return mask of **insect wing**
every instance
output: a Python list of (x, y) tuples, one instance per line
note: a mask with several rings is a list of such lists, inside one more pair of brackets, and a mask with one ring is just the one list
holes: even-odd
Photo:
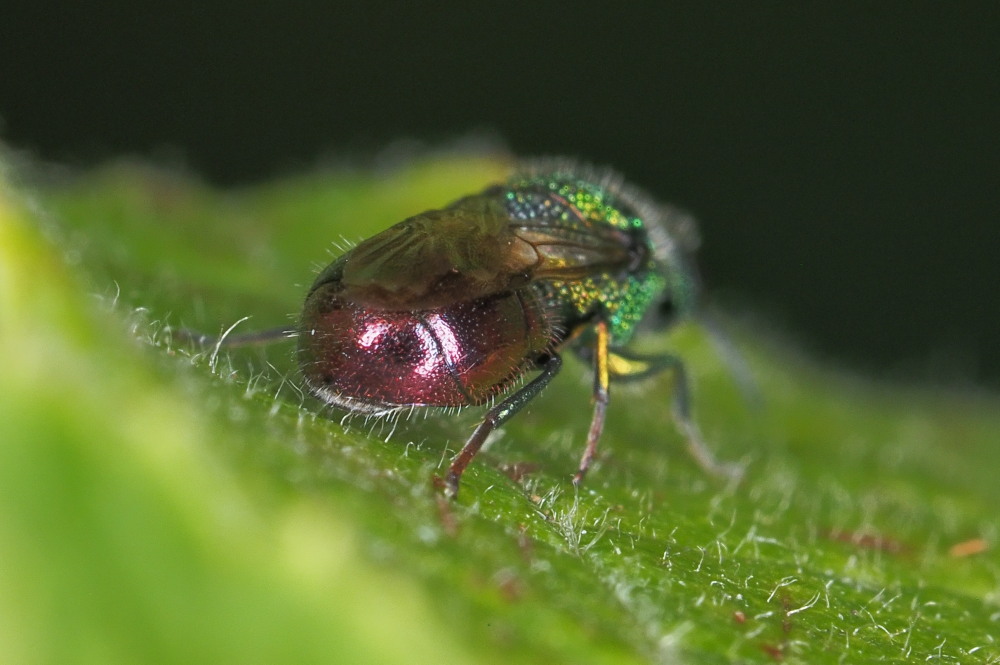
[(342, 283), (350, 298), (372, 307), (384, 309), (428, 309), (502, 292), (526, 282), (526, 276), (539, 259), (531, 246), (513, 234), (505, 209), (488, 197), (468, 197), (443, 210), (430, 211), (410, 218), (359, 244), (344, 258)]
[(626, 232), (609, 227), (596, 225), (577, 227), (536, 224), (528, 225), (520, 224), (514, 230), (515, 236), (531, 246), (538, 256), (538, 260), (532, 272), (532, 279), (575, 280), (604, 272), (615, 272), (628, 267), (632, 260), (630, 250), (630, 238)]

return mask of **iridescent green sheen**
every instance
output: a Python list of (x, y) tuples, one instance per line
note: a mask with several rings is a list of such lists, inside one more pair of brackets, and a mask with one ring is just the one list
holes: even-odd
[(637, 325), (649, 307), (668, 284), (655, 262), (654, 251), (643, 219), (604, 185), (569, 174), (555, 173), (547, 175), (517, 178), (510, 181), (504, 195), (509, 214), (516, 220), (541, 220), (549, 227), (576, 230), (582, 235), (594, 234), (602, 226), (627, 232), (635, 244), (645, 246), (644, 263), (627, 272), (600, 272), (575, 280), (539, 282), (536, 286), (551, 307), (571, 311), (575, 319), (600, 311), (609, 325), (610, 341), (613, 348), (625, 345), (634, 335)]
[(644, 224), (636, 215), (625, 210), (612, 194), (599, 184), (567, 174), (557, 174), (515, 179), (509, 183), (510, 189), (505, 196), (531, 218), (538, 216), (570, 222), (587, 229), (594, 224), (604, 224), (620, 229), (641, 228)]
[(607, 318), (612, 347), (618, 347), (627, 344), (634, 334), (637, 326), (648, 309), (667, 283), (662, 276), (652, 271), (640, 276), (630, 276), (624, 280), (616, 279), (612, 275), (605, 274), (575, 282), (552, 282), (557, 304), (567, 302), (571, 303), (577, 313), (581, 315), (594, 311), (595, 304), (599, 303)]

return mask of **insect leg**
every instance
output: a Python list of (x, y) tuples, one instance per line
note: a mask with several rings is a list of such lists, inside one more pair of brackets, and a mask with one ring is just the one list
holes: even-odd
[(639, 380), (667, 370), (671, 371), (674, 383), (673, 402), (672, 406), (674, 418), (679, 428), (685, 436), (689, 453), (699, 466), (710, 475), (737, 480), (742, 476), (743, 468), (737, 464), (723, 463), (717, 460), (703, 439), (698, 428), (691, 415), (691, 403), (689, 382), (684, 364), (679, 357), (667, 354), (652, 356), (637, 355), (622, 351), (611, 351), (609, 362), (612, 378), (621, 381)]
[(582, 481), (596, 452), (598, 442), (603, 430), (609, 396), (609, 373), (608, 360), (609, 354), (608, 347), (609, 339), (607, 322), (599, 321), (596, 326), (596, 341), (594, 357), (594, 378), (593, 393), (594, 409), (590, 428), (588, 432), (587, 444), (579, 465), (577, 473), (573, 477), (573, 485), (579, 485)]
[(182, 328), (175, 330), (172, 335), (174, 341), (185, 343), (191, 343), (204, 347), (219, 347), (232, 348), (245, 346), (264, 345), (295, 337), (296, 329), (286, 326), (236, 335), (230, 334), (231, 328), (219, 336), (206, 335), (190, 329)]
[(529, 402), (538, 395), (559, 371), (562, 365), (561, 357), (557, 354), (553, 354), (543, 364), (539, 375), (508, 397), (488, 410), (480, 423), (450, 465), (446, 479), (445, 493), (453, 498), (457, 495), (460, 478), (465, 469), (484, 444), (489, 434), (520, 410)]

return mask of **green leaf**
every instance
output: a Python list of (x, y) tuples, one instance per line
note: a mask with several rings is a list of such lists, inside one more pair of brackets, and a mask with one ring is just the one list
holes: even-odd
[(544, 394), (510, 422), (466, 473), (458, 502), (443, 501), (431, 482), (477, 422), (478, 408), (388, 422), (341, 418), (300, 393), (291, 345), (215, 353), (173, 338), (180, 326), (216, 334), (247, 316), (238, 332), (286, 324), (293, 319), (315, 270), (329, 261), (334, 242), (356, 241), (412, 214), (479, 189), (506, 171), (499, 162), (454, 154), (385, 170), (320, 172), (235, 191), (217, 191), (185, 176), (127, 162), (29, 190), (0, 183), (0, 655), (4, 663), (490, 662), (531, 663), (919, 662), (936, 659), (965, 663), (1000, 663), (1000, 482), (1000, 405), (996, 397), (892, 385), (850, 377), (816, 366), (760, 332), (741, 341), (765, 400), (761, 408), (747, 407), (705, 335), (694, 323), (640, 340), (644, 350), (674, 350), (684, 357), (694, 378), (696, 419), (719, 457), (746, 462), (746, 480), (733, 489), (705, 476), (689, 458), (670, 416), (670, 380), (667, 376), (636, 386), (615, 386), (599, 460), (579, 493), (569, 484), (589, 423), (588, 369), (573, 360)]

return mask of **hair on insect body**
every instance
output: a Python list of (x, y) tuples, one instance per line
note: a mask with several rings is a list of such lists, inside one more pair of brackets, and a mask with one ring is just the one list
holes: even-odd
[(584, 450), (572, 482), (581, 483), (594, 457), (604, 425), (611, 384), (636, 381), (667, 371), (674, 375), (673, 414), (695, 462), (712, 475), (736, 477), (740, 468), (716, 461), (692, 419), (687, 374), (681, 358), (671, 354), (643, 355), (627, 348), (643, 318), (661, 318), (664, 326), (694, 315), (699, 286), (692, 258), (699, 241), (692, 217), (657, 203), (613, 172), (553, 159), (526, 163), (506, 180), (443, 207), (412, 216), (348, 249), (321, 271), (307, 293), (298, 325), (244, 336), (226, 335), (217, 339), (188, 334), (191, 340), (218, 348), (296, 338), (299, 369), (308, 392), (326, 404), (362, 416), (383, 416), (418, 407), (486, 406), (485, 415), (450, 464), (443, 484), (446, 494), (456, 496), (462, 474), (492, 432), (540, 394), (562, 368), (562, 352), (572, 352), (593, 367), (593, 410)]

